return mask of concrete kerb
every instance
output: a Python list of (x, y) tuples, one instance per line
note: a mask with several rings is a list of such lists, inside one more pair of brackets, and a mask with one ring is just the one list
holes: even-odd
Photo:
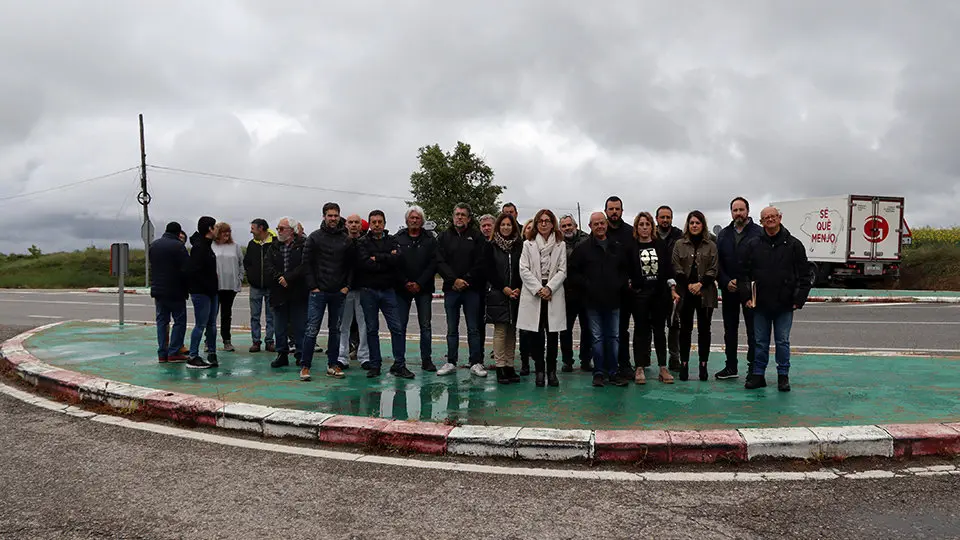
[(136, 412), (189, 425), (201, 425), (277, 438), (290, 437), (321, 443), (381, 448), (410, 453), (505, 458), (542, 461), (610, 461), (648, 464), (738, 462), (767, 458), (816, 460), (871, 456), (889, 458), (960, 455), (960, 423), (902, 424), (830, 427), (750, 428), (735, 430), (568, 430), (499, 426), (456, 426), (428, 422), (404, 421), (331, 414), (224, 401), (143, 387), (73, 372), (41, 362), (22, 346), (30, 336), (67, 321), (62, 321), (33, 329), (4, 342), (0, 348), (0, 371), (10, 371), (40, 391), (68, 402), (63, 409), (78, 417), (93, 414), (75, 406), (83, 403), (104, 405), (123, 413)]
[[(808, 302), (813, 303), (907, 303), (930, 304), (955, 304), (960, 303), (960, 297), (950, 297), (930, 295), (908, 295), (874, 296), (848, 295), (826, 296), (813, 295), (808, 298)], [(118, 287), (92, 287), (85, 290), (89, 293), (118, 294)], [(124, 294), (143, 295), (150, 295), (150, 289), (142, 287), (124, 288)], [(444, 294), (440, 292), (432, 294), (434, 299), (444, 299)]]

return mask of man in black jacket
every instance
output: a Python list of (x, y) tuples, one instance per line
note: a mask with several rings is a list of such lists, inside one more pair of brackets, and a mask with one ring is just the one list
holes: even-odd
[[(607, 230), (606, 235), (610, 241), (619, 243), (625, 248), (631, 248), (635, 242), (633, 235), (633, 227), (623, 221), (623, 202), (618, 196), (610, 196), (605, 203), (605, 213), (607, 220)], [(624, 378), (631, 378), (633, 371), (630, 361), (630, 345), (629, 325), (631, 312), (628, 308), (619, 311), (619, 342), (618, 362)]]
[(715, 374), (716, 380), (738, 378), (738, 345), (739, 323), (742, 310), (747, 339), (747, 375), (751, 373), (755, 355), (755, 348), (753, 310), (746, 307), (738, 291), (738, 278), (740, 274), (740, 253), (747, 240), (763, 235), (763, 229), (749, 217), (749, 202), (744, 197), (735, 197), (730, 204), (732, 220), (730, 224), (719, 232), (717, 244), (719, 267), (718, 284), (722, 297), (722, 311), (726, 360), (726, 365), (721, 371)]
[(437, 241), (432, 232), (423, 229), (424, 219), (423, 210), (416, 205), (407, 210), (405, 218), (407, 228), (395, 235), (400, 248), (401, 259), (399, 268), (400, 282), (397, 289), (398, 295), (398, 314), (401, 324), (402, 333), (406, 335), (412, 303), (416, 304), (420, 338), (421, 366), (424, 372), (433, 372), (437, 369), (432, 360), (432, 299), (435, 287)]
[(284, 217), (277, 224), (278, 240), (267, 244), (269, 248), (265, 265), (265, 279), (270, 285), (270, 299), (276, 322), (276, 347), (277, 357), (271, 362), (271, 367), (276, 368), (289, 366), (290, 333), (297, 351), (294, 356), (298, 359), (302, 357), (302, 346), (307, 314), (308, 292), (305, 275), (305, 266), (303, 262), (303, 251), (305, 240), (296, 233), (299, 224), (294, 218)]
[[(186, 330), (186, 298), (188, 294), (187, 271), (189, 260), (188, 252), (178, 237), (182, 230), (181, 224), (171, 221), (166, 227), (164, 234), (150, 245), (149, 255), (151, 284), (151, 295), (155, 303), (158, 344), (158, 358), (160, 363), (187, 361), (188, 357), (180, 353), (180, 349), (183, 344)], [(169, 327), (171, 316), (173, 320), (173, 331), (169, 333)]]
[[(214, 228), (216, 221), (213, 217), (203, 216), (198, 220), (197, 231), (190, 238), (191, 246), (189, 266), (189, 291), (194, 310), (195, 324), (191, 334), (189, 353), (190, 358), (187, 362), (187, 368), (204, 369), (218, 366), (215, 346), (216, 342), (216, 319), (218, 311), (218, 294), (219, 286), (215, 255), (212, 249), (212, 242), (215, 235)], [(206, 361), (199, 356), (200, 339), (205, 336)]]
[(607, 236), (607, 218), (603, 213), (595, 212), (590, 217), (591, 238), (575, 248), (568, 265), (569, 279), (580, 290), (589, 322), (593, 348), (592, 355), (594, 367), (593, 386), (604, 386), (605, 379), (615, 386), (627, 386), (627, 380), (622, 376), (618, 361), (620, 341), (619, 331), (621, 300), (630, 276), (630, 263), (627, 247)]
[(262, 217), (252, 220), (250, 230), (253, 237), (249, 243), (243, 260), (244, 268), (249, 286), (249, 305), (251, 314), (250, 321), (252, 343), (249, 352), (260, 352), (262, 339), (261, 329), (261, 310), (265, 311), (266, 321), (265, 336), (266, 348), (267, 352), (274, 352), (274, 319), (270, 296), (271, 284), (267, 278), (265, 270), (267, 255), (273, 240), (268, 223)]
[(368, 215), (369, 233), (357, 242), (358, 257), (355, 281), (355, 287), (361, 291), (360, 299), (367, 332), (366, 336), (370, 354), (370, 360), (367, 372), (368, 379), (381, 375), (382, 357), (379, 340), (379, 314), (382, 312), (391, 335), (391, 342), (394, 361), (389, 371), (393, 375), (401, 378), (412, 379), (415, 375), (407, 369), (405, 362), (405, 334), (402, 330), (398, 313), (398, 302), (396, 294), (396, 287), (400, 279), (400, 247), (396, 239), (385, 232), (385, 214), (380, 210), (374, 210)]
[[(669, 261), (672, 256), (676, 242), (683, 236), (682, 230), (672, 225), (673, 215), (672, 209), (666, 205), (661, 205), (656, 211), (657, 227), (656, 232), (659, 238), (665, 242)], [(666, 321), (668, 329), (667, 337), (669, 356), (668, 367), (670, 371), (679, 371), (680, 367), (679, 340), (680, 329), (679, 310), (676, 310), (677, 314)]]
[(458, 357), (460, 311), (462, 307), (468, 331), (469, 362), (472, 375), (485, 378), (486, 374), (483, 364), (483, 346), (480, 327), (482, 323), (480, 308), (480, 296), (485, 284), (482, 265), (482, 256), (485, 240), (478, 230), (469, 226), (471, 214), (469, 206), (462, 203), (455, 206), (453, 214), (453, 222), (449, 229), (441, 233), (438, 239), (437, 268), (443, 280), (444, 302), (447, 324), (447, 361), (437, 372), (438, 376), (454, 374)]
[(766, 387), (764, 374), (769, 360), (770, 332), (773, 327), (778, 378), (778, 390), (789, 391), (790, 343), (789, 339), (794, 311), (803, 307), (809, 295), (813, 278), (803, 244), (781, 225), (782, 214), (776, 207), (766, 207), (761, 213), (761, 222), (765, 233), (746, 241), (742, 254), (741, 271), (738, 283), (738, 290), (747, 307), (754, 310), (754, 317), (756, 353), (753, 368), (746, 381), (745, 388), (750, 389)]
[(329, 202), (323, 206), (324, 221), (320, 228), (307, 237), (303, 251), (307, 287), (310, 292), (306, 325), (302, 349), (300, 380), (309, 381), (317, 335), (325, 313), (328, 318), (328, 367), (326, 373), (329, 377), (343, 378), (344, 374), (338, 360), (340, 345), (340, 319), (345, 295), (350, 291), (357, 254), (355, 242), (348, 238), (340, 218), (340, 207), (337, 203)]
[[(559, 338), (563, 366), (562, 372), (572, 372), (574, 360), (573, 354), (572, 333), (574, 325), (578, 318), (580, 322), (580, 349), (579, 353), (580, 369), (584, 371), (592, 371), (591, 358), (592, 347), (589, 330), (589, 324), (580, 293), (568, 279), (564, 284), (566, 311), (567, 329), (561, 332)], [(568, 214), (560, 218), (559, 225), (564, 238), (568, 262), (575, 248), (591, 237), (580, 229), (572, 215)]]

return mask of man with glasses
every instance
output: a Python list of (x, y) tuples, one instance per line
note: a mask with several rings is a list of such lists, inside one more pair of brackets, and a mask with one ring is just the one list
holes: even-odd
[[(581, 371), (592, 372), (591, 357), (591, 342), (589, 324), (583, 304), (582, 296), (571, 280), (565, 280), (564, 285), (566, 308), (567, 329), (561, 332), (559, 337), (561, 354), (563, 366), (560, 371), (568, 373), (573, 371), (573, 355), (572, 332), (575, 322), (579, 317), (580, 327), (580, 347), (579, 358)], [(559, 226), (564, 237), (566, 248), (567, 260), (569, 261), (575, 248), (591, 237), (580, 229), (572, 215), (566, 214), (559, 219)]]
[(278, 241), (270, 243), (266, 265), (266, 276), (271, 285), (269, 298), (275, 317), (276, 350), (277, 356), (271, 364), (273, 368), (288, 366), (291, 341), (296, 351), (294, 355), (299, 361), (303, 353), (303, 339), (308, 307), (308, 297), (303, 260), (304, 238), (297, 234), (298, 221), (289, 217), (283, 217), (277, 224)]

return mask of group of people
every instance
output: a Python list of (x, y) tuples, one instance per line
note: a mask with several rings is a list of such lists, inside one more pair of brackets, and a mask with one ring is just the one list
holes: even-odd
[[(515, 204), (507, 203), (498, 216), (484, 215), (475, 219), (466, 203), (454, 206), (451, 225), (437, 234), (424, 228), (425, 214), (414, 205), (405, 212), (405, 227), (388, 234), (384, 212), (374, 209), (364, 221), (358, 214), (343, 218), (336, 202), (323, 205), (323, 224), (308, 235), (293, 217), (279, 219), (274, 233), (263, 218), (251, 221), (252, 238), (244, 253), (233, 240), (230, 226), (207, 216), (200, 218), (187, 251), (181, 226), (174, 221), (150, 248), (151, 294), (155, 298), (160, 362), (182, 362), (194, 369), (217, 367), (216, 334), (218, 311), (224, 351), (232, 351), (230, 309), (245, 277), (250, 285), (252, 352), (275, 352), (272, 368), (288, 366), (293, 355), (302, 381), (310, 381), (319, 330), (326, 317), (328, 331), (326, 376), (342, 378), (355, 357), (370, 379), (382, 375), (383, 361), (379, 340), (381, 313), (389, 331), (393, 361), (388, 373), (401, 378), (415, 378), (406, 361), (406, 333), (412, 307), (416, 305), (422, 371), (444, 376), (455, 373), (459, 357), (461, 313), (466, 320), (469, 370), (476, 377), (486, 377), (484, 345), (487, 324), (492, 325), (493, 355), (498, 383), (519, 383), (529, 372), (532, 358), (536, 387), (558, 386), (558, 359), (563, 373), (574, 370), (573, 329), (580, 322), (580, 369), (593, 373), (593, 386), (645, 384), (652, 353), (656, 354), (660, 383), (689, 380), (694, 320), (697, 328), (698, 379), (707, 380), (713, 310), (722, 302), (726, 364), (715, 376), (718, 380), (739, 378), (738, 337), (741, 318), (748, 332), (746, 389), (763, 388), (773, 330), (779, 390), (789, 391), (789, 336), (794, 310), (804, 307), (813, 280), (802, 244), (781, 225), (781, 213), (774, 207), (763, 208), (760, 226), (751, 220), (748, 200), (738, 196), (730, 204), (732, 222), (714, 237), (701, 211), (689, 212), (682, 230), (674, 226), (671, 207), (638, 213), (630, 225), (623, 220), (623, 202), (615, 196), (606, 200), (604, 211), (590, 214), (588, 234), (580, 230), (573, 216), (542, 209), (521, 225)], [(431, 319), (436, 275), (440, 275), (447, 326), (445, 360), (439, 368), (433, 363)], [(188, 349), (184, 348), (187, 297), (192, 302), (196, 319)], [(199, 355), (200, 341), (205, 337), (205, 358)], [(265, 337), (261, 332), (261, 312), (266, 316)], [(634, 329), (631, 364), (630, 320)]]

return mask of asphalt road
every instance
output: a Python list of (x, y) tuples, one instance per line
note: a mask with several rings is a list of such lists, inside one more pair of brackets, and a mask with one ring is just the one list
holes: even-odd
[[(859, 350), (928, 351), (939, 354), (960, 354), (960, 304), (923, 305), (899, 304), (886, 305), (864, 304), (822, 304), (810, 303), (796, 314), (791, 338), (792, 346), (798, 351), (812, 348)], [(64, 319), (118, 318), (117, 295), (90, 293), (78, 291), (25, 291), (0, 289), (0, 324), (37, 325)], [(127, 295), (125, 299), (125, 318), (130, 321), (152, 321), (155, 317), (152, 299), (143, 295)], [(432, 324), (434, 338), (445, 336), (446, 324), (442, 302), (438, 300), (433, 303)], [(244, 291), (237, 299), (234, 308), (234, 325), (249, 325), (248, 297)], [(722, 319), (719, 310), (715, 313), (712, 327), (713, 345), (723, 345)], [(412, 313), (408, 333), (418, 333), (416, 317)], [(461, 337), (465, 339), (465, 328), (461, 321)], [(386, 324), (381, 321), (381, 332), (386, 330)]]
[[(100, 424), (55, 413), (0, 395), (0, 538), (599, 538), (773, 538), (875, 538), (879, 537), (960, 538), (960, 483), (957, 476), (917, 477), (876, 480), (639, 483), (448, 472), (339, 461), (225, 446)], [(867, 346), (900, 329), (923, 346), (958, 350), (954, 327), (960, 320), (960, 310), (952, 307), (920, 306), (865, 307), (829, 305), (804, 309), (807, 325), (833, 328), (829, 332), (797, 325), (816, 345)], [(116, 317), (111, 297), (101, 295), (20, 293), (0, 292), (0, 339), (5, 339), (27, 328), (62, 318)], [(130, 316), (149, 320), (152, 308), (147, 297), (131, 297)], [(744, 471), (782, 466), (746, 465)]]

